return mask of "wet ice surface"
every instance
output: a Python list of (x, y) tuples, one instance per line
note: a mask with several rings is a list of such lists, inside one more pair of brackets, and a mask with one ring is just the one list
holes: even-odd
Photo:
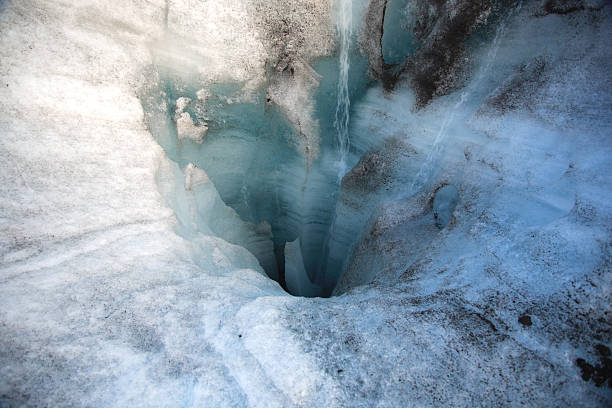
[[(263, 50), (244, 33), (234, 21), (248, 15), (243, 2), (214, 5), (217, 25), (200, 26), (181, 2), (172, 2), (168, 19), (164, 2), (72, 5), (19, 1), (0, 5), (0, 134), (0, 229), (0, 406), (450, 406), (608, 406), (611, 400), (608, 385), (583, 380), (578, 357), (595, 367), (606, 362), (599, 346), (610, 346), (610, 120), (612, 116), (609, 9), (534, 17), (542, 8), (531, 2), (507, 19), (496, 42), (488, 42), (473, 53), (474, 73), (462, 88), (414, 112), (412, 90), (402, 85), (390, 96), (375, 85), (352, 109), (350, 170), (341, 182), (334, 247), (344, 274), (335, 298), (321, 299), (292, 298), (263, 273), (261, 254), (270, 254), (269, 227), (238, 216), (204, 171), (163, 151), (146, 126), (140, 90), (151, 78), (143, 75), (154, 63), (150, 44), (179, 60), (195, 54), (208, 64), (208, 74), (243, 80), (251, 74), (237, 68), (263, 61)], [(181, 48), (164, 36), (165, 19), (186, 32), (196, 30), (202, 38)], [(202, 147), (214, 137), (214, 123), (208, 123)], [(187, 136), (185, 144), (201, 145)]]

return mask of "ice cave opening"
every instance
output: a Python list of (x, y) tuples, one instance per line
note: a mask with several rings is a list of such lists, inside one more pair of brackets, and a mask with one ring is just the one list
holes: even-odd
[[(342, 179), (359, 158), (351, 150), (349, 131), (351, 100), (359, 100), (372, 82), (367, 73), (367, 61), (353, 44), (356, 40), (352, 28), (352, 0), (337, 2), (335, 26), (338, 38), (337, 51), (331, 55), (319, 58), (308, 66), (295, 61), (266, 60), (266, 82), (255, 86), (245, 83), (203, 83), (182, 67), (162, 62), (151, 66), (146, 74), (150, 79), (139, 94), (148, 128), (171, 160), (178, 166), (177, 181), (203, 178), (211, 182), (219, 196), (212, 222), (210, 205), (198, 204), (190, 209), (185, 196), (176, 195), (169, 200), (181, 222), (183, 234), (203, 228), (213, 228), (212, 233), (251, 252), (269, 277), (277, 281), (290, 294), (311, 297), (327, 297), (331, 295), (342, 270), (347, 251), (346, 245), (333, 245), (336, 207)], [(315, 101), (310, 108), (311, 123), (302, 123), (299, 111), (293, 110), (309, 96)], [(299, 90), (290, 96), (290, 107), (284, 109), (278, 101), (291, 85)], [(299, 93), (309, 86), (314, 89), (311, 96)], [(198, 222), (194, 212), (208, 219)], [(175, 52), (164, 49), (162, 53)]]
[[(309, 146), (298, 142), (304, 137), (296, 132), (284, 114), (270, 100), (263, 88), (244, 93), (244, 84), (215, 84), (204, 90), (169, 71), (153, 68), (150, 75), (157, 79), (155, 85), (143, 91), (142, 100), (148, 126), (159, 143), (178, 167), (177, 184), (184, 177), (186, 187), (198, 196), (196, 179), (208, 179), (217, 191), (220, 199), (214, 204), (199, 203), (193, 208), (188, 208), (186, 197), (174, 196), (174, 208), (179, 219), (184, 215), (183, 230), (213, 227), (213, 233), (232, 243), (245, 247), (256, 257), (268, 276), (277, 281), (291, 294), (309, 296), (330, 296), (334, 288), (341, 266), (327, 267), (326, 262), (340, 184), (345, 171), (349, 145), (339, 137), (348, 137), (348, 91), (338, 84), (338, 79), (348, 81), (348, 74), (339, 69), (336, 61), (326, 57), (314, 66), (320, 82), (316, 103), (316, 115), (322, 137), (315, 153), (308, 155)], [(208, 217), (206, 221), (194, 222), (189, 211)], [(210, 220), (211, 204), (217, 220)], [(292, 76), (288, 70), (281, 75)], [(344, 98), (345, 105), (337, 100)]]

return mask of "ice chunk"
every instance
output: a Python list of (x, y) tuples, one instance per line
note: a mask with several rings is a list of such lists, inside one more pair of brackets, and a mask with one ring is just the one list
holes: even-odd
[(274, 253), (273, 236), (269, 224), (264, 222), (256, 224), (242, 220), (236, 211), (226, 205), (219, 195), (213, 183), (204, 171), (190, 162), (182, 173), (177, 164), (163, 164), (158, 173), (158, 184), (168, 203), (174, 210), (180, 223), (179, 231), (182, 235), (193, 239), (201, 234), (220, 237), (230, 243), (244, 247), (255, 256), (264, 271), (273, 279), (277, 279), (278, 270)]
[(203, 103), (205, 103), (209, 95), (209, 91), (207, 89), (203, 88), (196, 92), (196, 95), (199, 101), (200, 101)]
[(176, 110), (175, 115), (179, 115), (186, 110), (185, 109), (191, 101), (191, 98), (185, 97), (179, 97), (176, 101)]
[(210, 180), (204, 171), (193, 164), (189, 163), (185, 170), (185, 189), (190, 191), (194, 185), (196, 186), (200, 184), (210, 182)]
[(177, 125), (177, 133), (179, 140), (186, 139), (192, 140), (197, 143), (203, 143), (207, 133), (208, 129), (207, 125), (203, 124), (195, 124), (188, 112), (181, 112), (176, 121)]

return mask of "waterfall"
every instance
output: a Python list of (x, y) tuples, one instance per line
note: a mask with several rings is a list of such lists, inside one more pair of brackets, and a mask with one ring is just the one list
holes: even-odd
[[(352, 33), (352, 0), (338, 0), (337, 28), (339, 37), (339, 73), (337, 87), (337, 96), (334, 123), (338, 151), (337, 168), (337, 184), (339, 192), (341, 181), (347, 170), (347, 160), (350, 146), (349, 127), (350, 117), (349, 74), (349, 52)], [(334, 233), (336, 214), (334, 210), (328, 230), (322, 243), (322, 256), (314, 276), (313, 283), (321, 295), (329, 296), (334, 287), (329, 287), (330, 276), (327, 268), (328, 264), (330, 240)], [(335, 276), (330, 280), (335, 281)]]
[(339, 68), (340, 66), (337, 88), (337, 100), (334, 124), (336, 131), (339, 158), (338, 159), (338, 178), (341, 179), (346, 171), (346, 162), (350, 144), (349, 133), (350, 109), (350, 101), (348, 85), (350, 64), (349, 61), (349, 52), (352, 30), (352, 0), (339, 0), (340, 4), (337, 26), (340, 39)]

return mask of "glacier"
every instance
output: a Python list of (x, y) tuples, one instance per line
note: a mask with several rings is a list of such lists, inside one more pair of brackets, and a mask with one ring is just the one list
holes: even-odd
[(612, 4), (605, 0), (226, 0), (128, 0), (124, 1), (4, 0), (0, 2), (0, 342), (0, 406), (159, 407), (491, 407), (606, 407), (612, 403), (612, 321), (610, 308), (612, 297)]

